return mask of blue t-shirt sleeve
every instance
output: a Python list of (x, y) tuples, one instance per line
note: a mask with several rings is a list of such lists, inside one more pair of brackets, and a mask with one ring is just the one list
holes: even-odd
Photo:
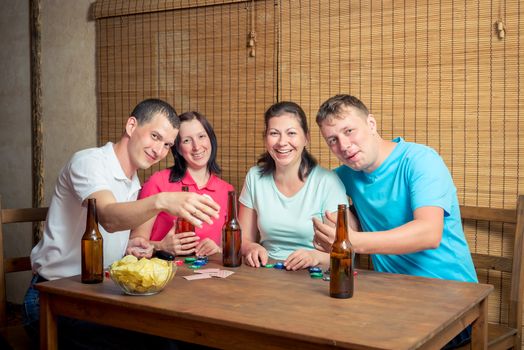
[(420, 207), (429, 206), (436, 206), (442, 208), (445, 216), (449, 216), (453, 199), (456, 194), (456, 189), (454, 185), (449, 171), (441, 157), (432, 149), (426, 146), (426, 152), (419, 152), (411, 161), (411, 165), (409, 173), (410, 193), (413, 211)]

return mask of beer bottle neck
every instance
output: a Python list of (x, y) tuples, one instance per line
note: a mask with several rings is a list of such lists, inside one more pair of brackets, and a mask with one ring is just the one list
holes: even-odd
[(87, 225), (96, 226), (97, 224), (97, 219), (96, 214), (97, 216), (96, 209), (96, 199), (92, 198), (89, 198), (88, 201), (87, 223)]
[(237, 210), (236, 197), (234, 192), (230, 192), (228, 195), (228, 215), (227, 220), (228, 222), (234, 219), (236, 219), (237, 214)]
[(347, 231), (347, 212), (346, 207), (342, 208), (339, 207), (338, 212), (337, 218), (336, 235), (336, 241), (342, 241), (346, 240), (348, 236)]

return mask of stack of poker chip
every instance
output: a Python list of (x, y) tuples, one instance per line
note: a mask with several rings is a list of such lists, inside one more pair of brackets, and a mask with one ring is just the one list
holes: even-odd
[(187, 266), (192, 269), (198, 269), (207, 264), (208, 262), (208, 257), (206, 256), (202, 256), (204, 257), (188, 257), (184, 259), (184, 262), (189, 265)]
[(309, 269), (310, 277), (314, 279), (322, 279), (323, 277), (323, 272), (321, 268), (316, 266), (311, 266), (313, 267), (309, 267)]

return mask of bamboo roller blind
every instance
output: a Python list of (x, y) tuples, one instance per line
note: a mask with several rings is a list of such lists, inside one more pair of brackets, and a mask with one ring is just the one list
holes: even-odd
[[(360, 97), (377, 118), (382, 136), (388, 139), (398, 136), (434, 147), (442, 156), (454, 178), (461, 204), (495, 207), (514, 208), (517, 194), (524, 193), (522, 124), (520, 120), (522, 72), (520, 65), (523, 8), (518, 1), (437, 2), (408, 0), (400, 1), (287, 0), (231, 1), (207, 0), (99, 1), (94, 6), (97, 29), (99, 116), (99, 144), (118, 139), (128, 115), (136, 103), (147, 97), (159, 97), (172, 103), (178, 111), (197, 110), (207, 116), (214, 126), (219, 142), (218, 160), (224, 170), (222, 176), (240, 190), (246, 173), (263, 150), (263, 113), (268, 106), (279, 100), (292, 100), (300, 104), (308, 115), (311, 128), (311, 151), (324, 167), (333, 168), (339, 163), (329, 152), (314, 121), (320, 103), (335, 93), (349, 93)], [(467, 223), (465, 228), (468, 241), (473, 250), (512, 254), (512, 227), (495, 227)], [(509, 277), (491, 274), (478, 277), (499, 285), (498, 292), (490, 300), (490, 320), (505, 322), (507, 314), (501, 303), (508, 295)], [(247, 43), (252, 29), (256, 31), (256, 57), (250, 57)], [(153, 172), (171, 165), (171, 157), (140, 175), (144, 180)], [(498, 39), (494, 24), (499, 18), (505, 22), (506, 38)]]

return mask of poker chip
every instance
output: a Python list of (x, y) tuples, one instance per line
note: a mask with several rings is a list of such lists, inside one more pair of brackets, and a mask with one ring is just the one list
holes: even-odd
[(263, 267), (268, 268), (274, 268), (274, 265), (272, 264), (267, 264)]
[(310, 277), (316, 279), (322, 279), (324, 275), (322, 274), (324, 273), (318, 272), (312, 272), (314, 273), (310, 273)]
[(191, 269), (197, 269), (201, 268), (201, 265), (197, 265), (194, 264), (187, 266)]
[(193, 257), (188, 257), (184, 259), (184, 262), (187, 263), (192, 263), (196, 261), (197, 259)]
[(203, 260), (198, 260), (194, 261), (192, 265), (199, 266), (203, 266), (207, 264), (207, 262)]
[(283, 263), (282, 262), (278, 262), (272, 266), (276, 269), (285, 269), (285, 267)]
[(320, 267), (316, 267), (317, 266), (313, 267), (309, 267), (309, 272), (312, 273), (322, 273), (322, 269)]
[(182, 260), (176, 260), (175, 263), (177, 266), (180, 266), (184, 264), (184, 261)]

